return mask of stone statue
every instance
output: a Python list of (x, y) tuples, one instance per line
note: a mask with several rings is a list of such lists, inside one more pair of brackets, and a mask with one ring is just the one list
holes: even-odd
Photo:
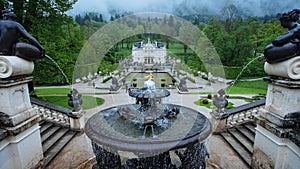
[(180, 91), (186, 91), (187, 92), (188, 91), (186, 83), (186, 78), (184, 77), (180, 79), (180, 82), (178, 88)]
[(220, 95), (214, 95), (213, 98), (213, 103), (217, 108), (216, 112), (217, 111), (219, 113), (224, 113), (223, 109), (227, 107), (228, 105), (227, 95), (225, 95), (225, 91), (222, 89), (218, 91), (218, 94)]
[(155, 82), (150, 78), (148, 78), (148, 80), (144, 82), (144, 87), (150, 90), (155, 90), (156, 89)]
[(74, 111), (76, 112), (80, 111), (81, 108), (79, 107), (83, 104), (82, 97), (81, 99), (82, 95), (78, 93), (77, 89), (73, 88), (71, 92), (69, 93), (71, 94), (68, 94), (69, 99), (68, 101), (68, 105), (74, 108), (73, 112)]
[[(9, 11), (10, 10), (3, 10), (2, 13), (2, 20), (0, 20), (0, 55), (4, 55), (8, 56), (10, 55), (14, 55), (27, 60), (31, 61), (42, 58), (45, 56), (45, 51), (41, 44), (32, 36), (30, 35), (20, 23), (16, 22), (17, 17), (14, 13)], [(19, 42), (19, 38), (22, 38), (21, 37), (29, 41), (31, 43)]]
[(120, 86), (119, 87), (118, 79), (115, 77), (113, 77), (112, 80), (112, 85), (110, 87), (110, 91), (115, 91), (119, 90)]
[(300, 52), (300, 26), (297, 22), (299, 19), (300, 10), (296, 9), (293, 10), (287, 13), (283, 13), (281, 17), (280, 18), (281, 26), (284, 28), (288, 28), (289, 31), (285, 34), (277, 37), (272, 41), (272, 44), (270, 44), (266, 47), (264, 51), (264, 55), (266, 59), (267, 62), (271, 64), (276, 63), (287, 60), (296, 56), (299, 56)]

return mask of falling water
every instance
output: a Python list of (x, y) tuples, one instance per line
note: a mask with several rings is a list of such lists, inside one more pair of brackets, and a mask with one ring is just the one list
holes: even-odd
[(48, 59), (52, 61), (60, 71), (64, 77), (69, 86), (71, 86), (70, 82), (69, 82), (68, 78), (64, 72), (60, 67), (56, 61), (49, 56), (47, 55), (45, 55)]
[(146, 136), (147, 128), (150, 127), (151, 129), (152, 134), (152, 138), (156, 138), (157, 137), (154, 133), (154, 129), (153, 125), (146, 125), (144, 129), (143, 137), (142, 135), (141, 137), (142, 139), (146, 138)]
[(233, 83), (230, 87), (227, 93), (229, 94), (232, 88), (237, 81), (244, 71), (251, 63), (260, 58), (264, 56), (263, 54), (260, 55), (250, 61), (243, 67), (241, 71), (236, 78)]

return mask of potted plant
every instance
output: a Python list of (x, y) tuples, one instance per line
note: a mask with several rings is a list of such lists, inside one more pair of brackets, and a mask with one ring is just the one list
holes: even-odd
[(133, 83), (133, 87), (137, 87), (137, 81), (136, 83), (137, 79), (138, 78), (134, 78), (132, 79)]
[(161, 81), (161, 87), (165, 87), (165, 83), (166, 79), (164, 78), (162, 78)]

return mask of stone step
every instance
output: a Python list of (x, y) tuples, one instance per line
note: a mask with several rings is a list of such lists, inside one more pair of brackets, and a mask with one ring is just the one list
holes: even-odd
[(253, 143), (254, 143), (255, 135), (256, 134), (246, 128), (241, 126), (237, 126), (239, 127), (236, 127), (236, 130), (240, 132), (242, 134), (250, 141)]
[(255, 127), (256, 129), (256, 124), (252, 122), (250, 123), (244, 124), (243, 126), (253, 133), (255, 135), (256, 130)]
[(246, 150), (251, 154), (253, 153), (253, 142), (249, 141), (247, 138), (246, 139), (244, 135), (235, 129), (233, 128), (234, 129), (230, 129), (228, 130), (229, 134), (231, 134), (236, 140), (237, 141), (242, 145), (245, 149)]
[(67, 130), (63, 136), (58, 139), (55, 143), (48, 151), (44, 153), (44, 158), (45, 166), (47, 166), (57, 155), (73, 138), (76, 134), (76, 132), (67, 129)]
[(49, 151), (51, 147), (55, 145), (57, 141), (58, 141), (70, 130), (67, 128), (62, 128), (60, 129), (54, 133), (51, 137), (44, 142), (43, 143), (42, 145), (44, 154), (48, 152), (46, 151)]
[(41, 134), (45, 132), (48, 128), (50, 128), (53, 124), (48, 122), (42, 121), (40, 123), (41, 128), (40, 129)]
[(51, 125), (51, 126), (46, 129), (48, 130), (44, 130), (41, 134), (41, 138), (43, 144), (47, 139), (52, 137), (52, 135), (53, 135), (62, 127), (55, 125)]
[(239, 144), (241, 143), (237, 141), (230, 133), (226, 132), (222, 133), (221, 134), (221, 135), (225, 140), (233, 149), (241, 158), (250, 168), (251, 164), (251, 155), (252, 157), (251, 153), (248, 152), (243, 145)]

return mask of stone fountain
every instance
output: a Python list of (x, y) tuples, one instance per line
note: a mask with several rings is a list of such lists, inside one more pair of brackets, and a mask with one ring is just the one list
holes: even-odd
[[(144, 88), (138, 88), (129, 90), (129, 96), (136, 98), (136, 104), (129, 104), (112, 107), (101, 111), (92, 116), (87, 122), (85, 126), (85, 131), (87, 135), (91, 140), (97, 163), (92, 167), (101, 169), (110, 168), (160, 168), (164, 169), (189, 168), (205, 168), (205, 159), (208, 154), (205, 145), (205, 141), (211, 133), (211, 125), (207, 118), (199, 112), (184, 106), (172, 104), (164, 104), (162, 100), (170, 95), (170, 91), (163, 89), (156, 89), (154, 82), (149, 78), (144, 84)], [(178, 163), (173, 163), (176, 158)]]

